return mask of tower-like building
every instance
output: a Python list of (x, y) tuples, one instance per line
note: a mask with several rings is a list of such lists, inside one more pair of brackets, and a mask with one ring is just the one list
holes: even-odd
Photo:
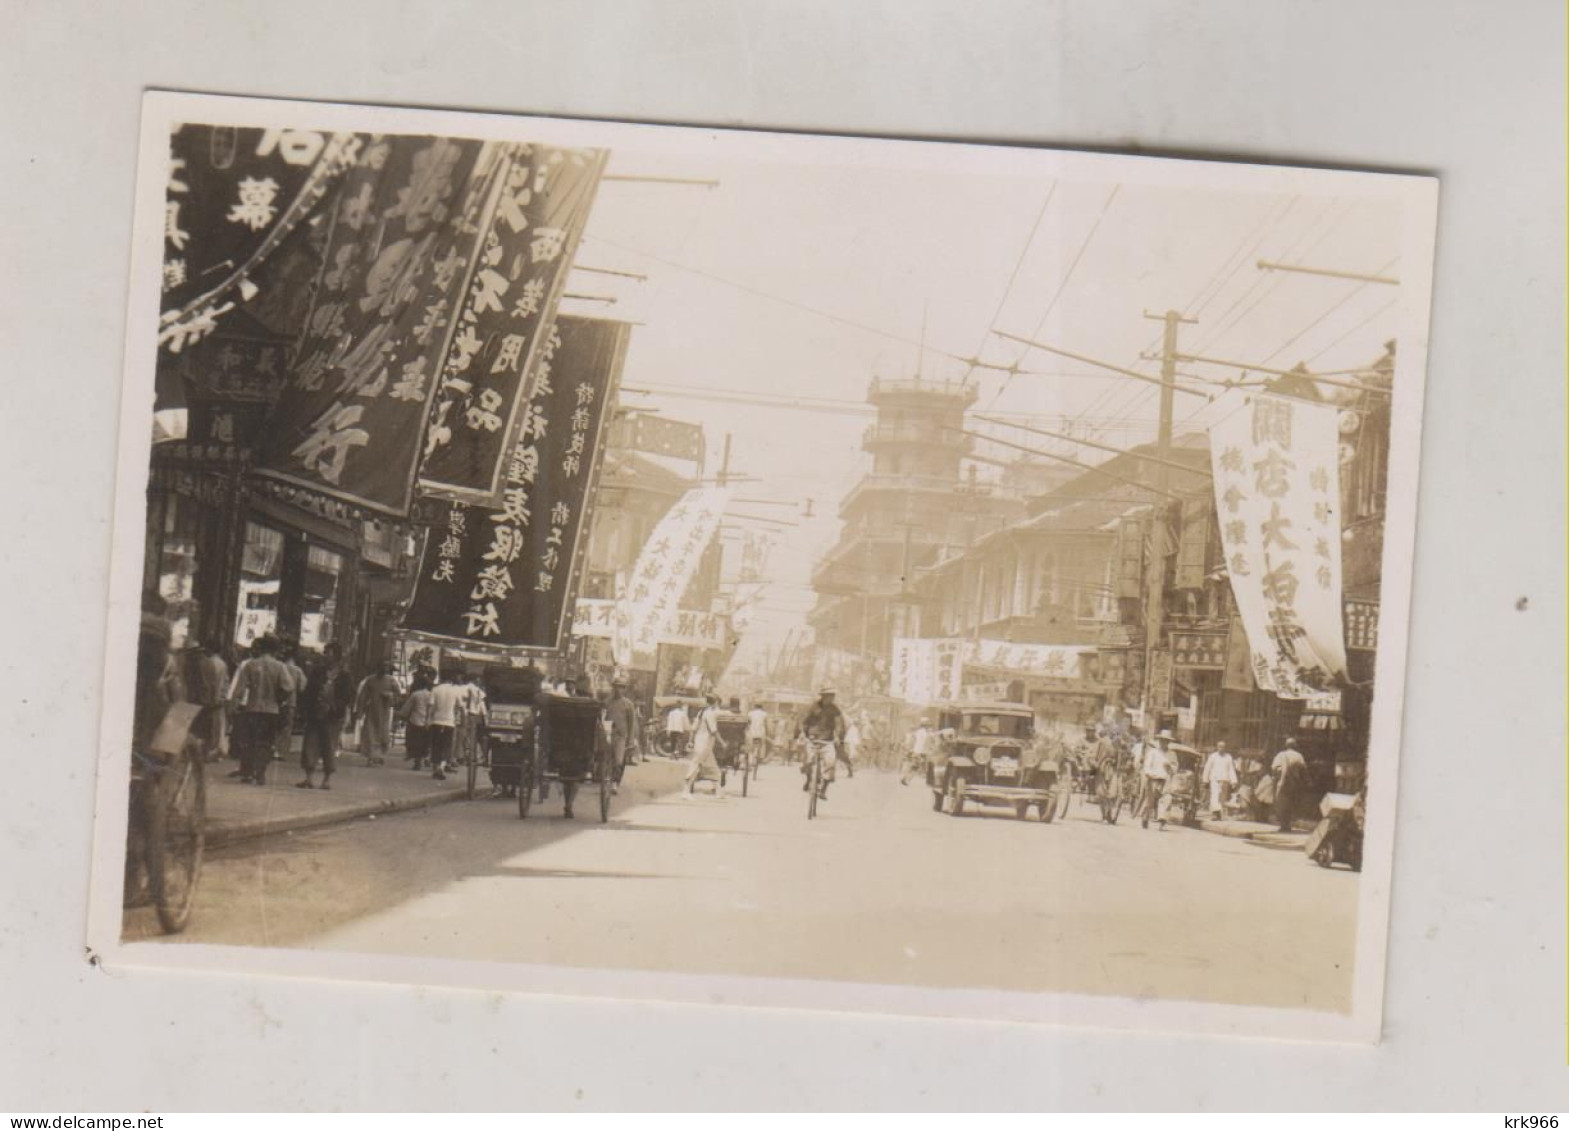
[(887, 659), (893, 637), (911, 634), (914, 570), (937, 559), (946, 547), (951, 553), (1023, 514), (1019, 493), (964, 473), (961, 463), (972, 447), (964, 428), (964, 415), (979, 393), (974, 385), (918, 378), (872, 380), (867, 393), (877, 417), (863, 434), (863, 447), (872, 457), (872, 467), (842, 499), (838, 513), (844, 524), (837, 545), (817, 566), (812, 581), (819, 600), (809, 616), (817, 647), (858, 654), (869, 660)]

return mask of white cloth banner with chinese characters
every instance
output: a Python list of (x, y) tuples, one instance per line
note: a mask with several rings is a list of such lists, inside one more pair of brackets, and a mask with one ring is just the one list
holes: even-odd
[(1230, 581), (1245, 626), (1258, 686), (1287, 698), (1302, 699), (1326, 688), (1346, 670), (1342, 609), (1338, 418), (1335, 408), (1270, 394), (1257, 394), (1237, 405), (1210, 430), (1210, 443), (1217, 511)]
[(729, 487), (711, 486), (691, 489), (658, 523), (638, 557), (626, 596), (618, 599), (612, 640), (615, 663), (631, 668), (635, 655), (654, 653), (662, 635), (673, 628), (682, 595), (698, 569), (705, 550), (716, 533), (731, 492)]
[(981, 639), (966, 642), (963, 658), (966, 664), (978, 667), (996, 668), (1023, 674), (1052, 676), (1060, 678), (1076, 678), (1080, 675), (1079, 663), (1082, 657), (1096, 653), (1094, 646), (1073, 645), (1023, 644)]
[(895, 698), (918, 705), (955, 700), (960, 697), (963, 666), (962, 654), (965, 642), (957, 639), (935, 638), (895, 638), (893, 642), (889, 678), (889, 693)]

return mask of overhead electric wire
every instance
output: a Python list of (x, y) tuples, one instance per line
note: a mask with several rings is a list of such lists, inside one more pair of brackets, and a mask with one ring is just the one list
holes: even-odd
[(714, 281), (751, 295), (784, 305), (888, 340), (899, 342), (965, 365), (969, 359), (909, 337), (878, 328), (795, 300), (766, 291), (752, 285), (723, 277), (707, 270), (683, 263), (601, 236), (585, 233), (583, 239), (607, 245), (681, 271)]
[(1037, 214), (1028, 236), (1022, 247), (997, 306), (979, 345), (974, 352), (976, 362), (968, 367), (961, 384), (967, 386), (975, 368), (982, 367), (978, 360), (989, 339), (991, 330), (995, 328), (1033, 243), (1042, 220), (1055, 194), (1059, 181), (1053, 180)]
[[(1288, 339), (1262, 360), (1260, 364), (1266, 364), (1327, 319), (1359, 294), (1375, 283), (1371, 281), (1364, 281), (1351, 288), (1343, 297), (1306, 326)], [(1397, 254), (1373, 274), (1381, 275), (1400, 260)]]
[(1370, 314), (1338, 337), (1327, 346), (1320, 350), (1307, 360), (1309, 364), (1328, 353), (1365, 326), (1395, 307), (1402, 301), (1399, 295)]

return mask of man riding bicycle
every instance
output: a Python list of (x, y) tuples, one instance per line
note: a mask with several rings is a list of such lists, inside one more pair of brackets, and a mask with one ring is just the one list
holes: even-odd
[[(801, 732), (808, 742), (833, 743), (834, 757), (827, 760), (822, 773), (819, 797), (826, 800), (827, 788), (833, 777), (836, 763), (844, 757), (843, 744), (846, 727), (844, 716), (835, 703), (836, 692), (830, 686), (820, 689), (819, 699), (801, 722)], [(811, 757), (803, 758), (802, 772), (806, 779), (803, 785), (803, 792), (810, 788)], [(808, 746), (808, 755), (821, 757)]]
[(922, 717), (911, 735), (907, 754), (901, 765), (900, 784), (907, 785), (911, 776), (924, 773), (925, 766), (935, 743), (935, 736), (930, 727), (928, 718)]

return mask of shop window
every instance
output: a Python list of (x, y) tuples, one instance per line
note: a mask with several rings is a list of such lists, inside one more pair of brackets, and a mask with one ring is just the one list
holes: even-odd
[(161, 520), (161, 527), (156, 569), (156, 592), (163, 602), (164, 614), (171, 624), (173, 648), (177, 650), (185, 646), (193, 629), (195, 608), (194, 589), (197, 561), (196, 545), (198, 520), (196, 509), (190, 500), (171, 494), (166, 497)]
[(281, 582), (285, 539), (281, 532), (254, 522), (247, 522), (240, 574), (235, 643), (247, 648), (258, 638), (276, 631), (279, 591)]
[(304, 648), (319, 650), (342, 635), (340, 604), (344, 559), (342, 555), (316, 546), (310, 546), (308, 550), (303, 613), (301, 617), (300, 642)]

